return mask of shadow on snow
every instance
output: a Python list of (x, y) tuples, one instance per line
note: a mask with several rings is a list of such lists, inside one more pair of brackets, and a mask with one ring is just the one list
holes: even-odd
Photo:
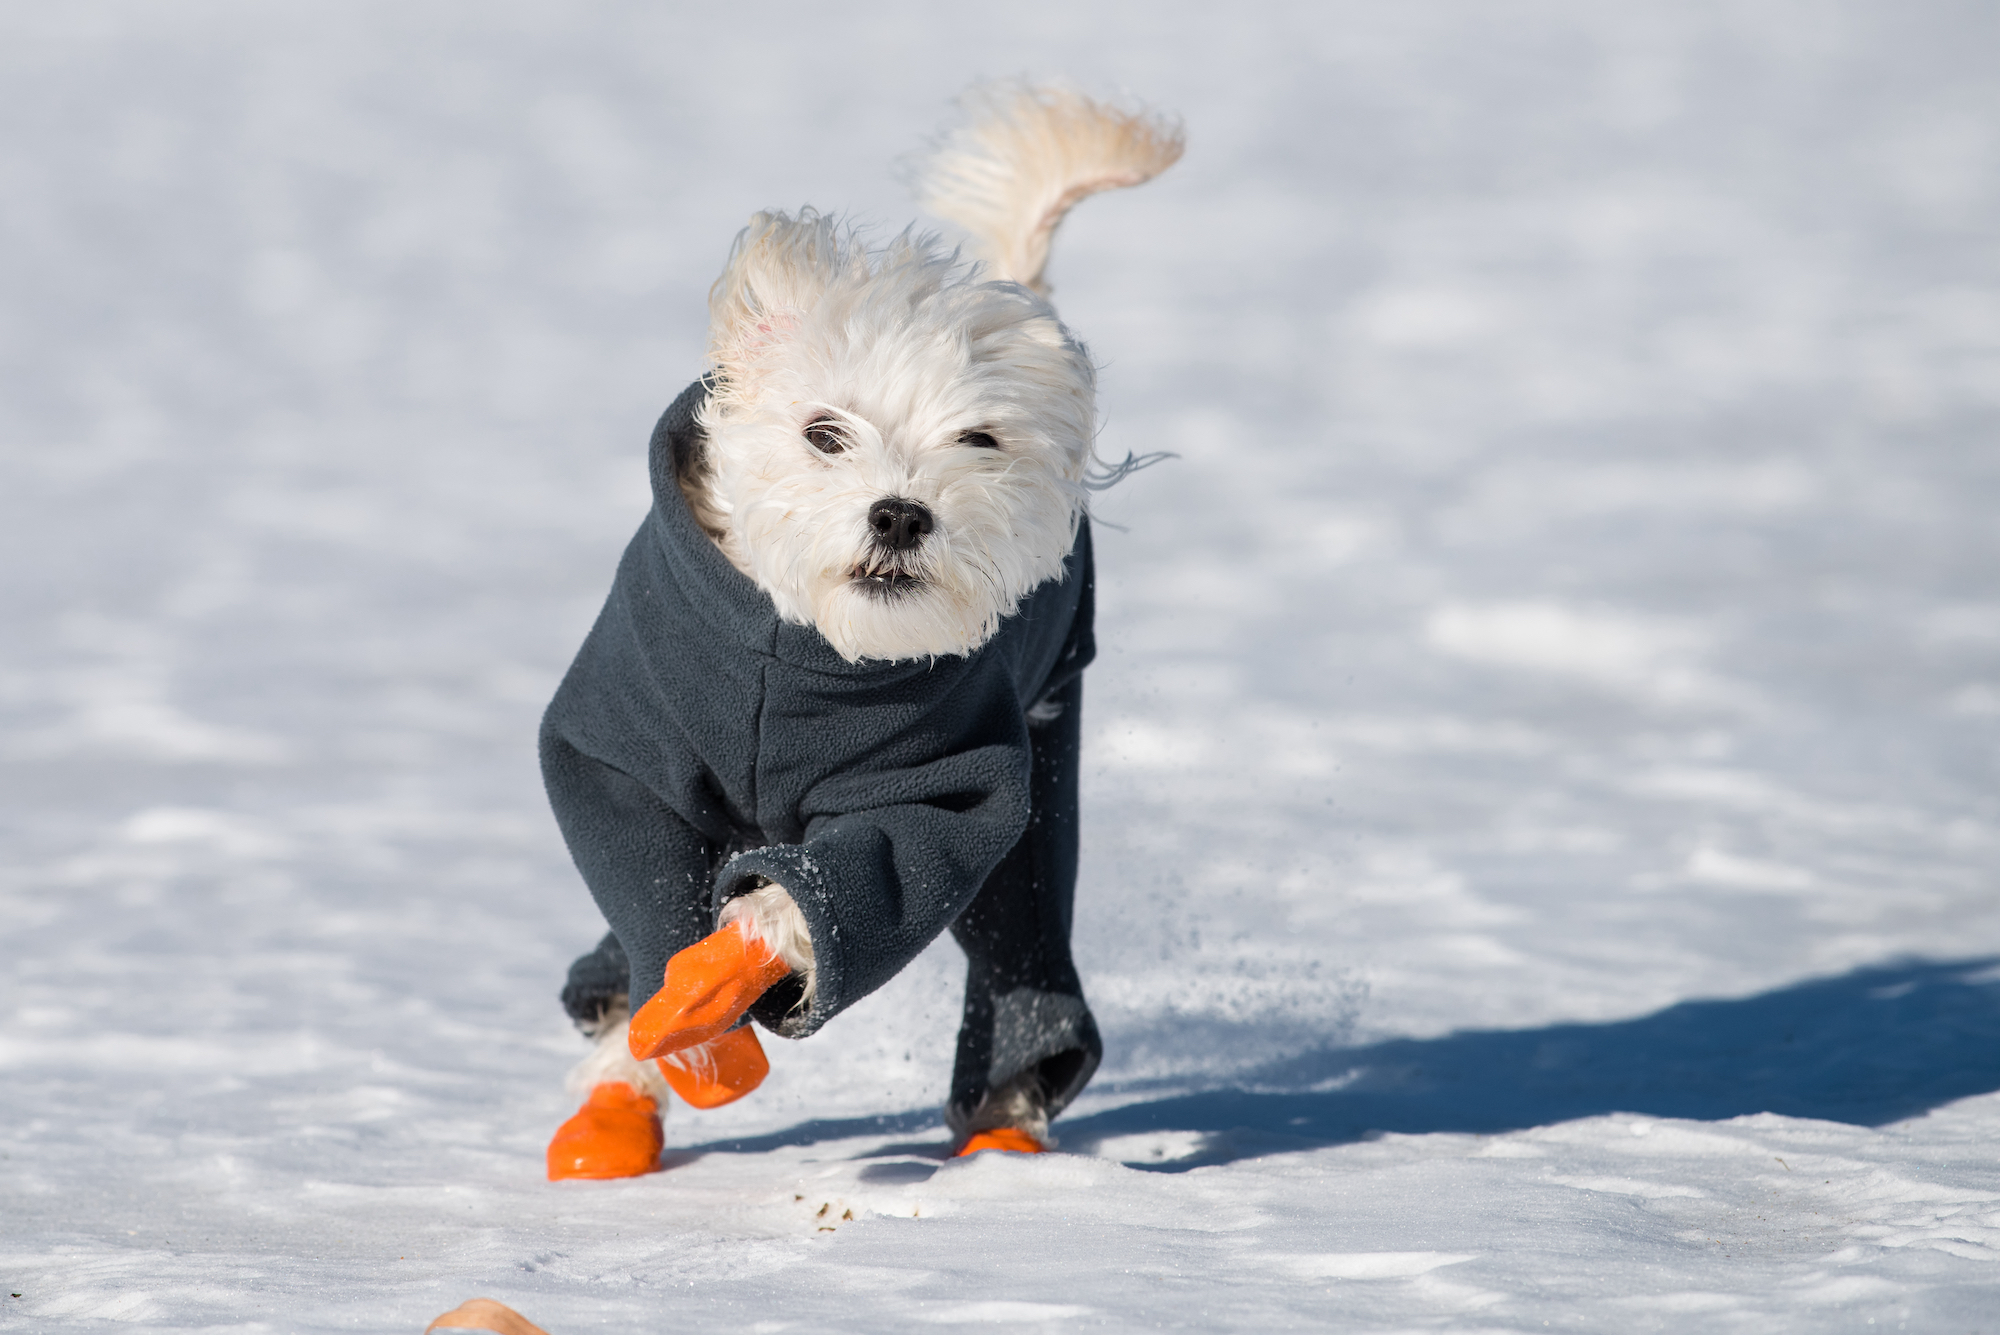
[[(1949, 1101), (2000, 1089), (2000, 957), (1953, 961), (1900, 961), (1742, 999), (1684, 1002), (1643, 1018), (1601, 1024), (1565, 1024), (1519, 1031), (1480, 1031), (1310, 1051), (1238, 1076), (1224, 1087), (1146, 1095), (1112, 1109), (1058, 1124), (1065, 1151), (1134, 1150), (1134, 1167), (1171, 1171), (1394, 1133), (1497, 1133), (1615, 1112), (1706, 1121), (1760, 1113), (1874, 1126), (1915, 1116)], [(698, 1151), (754, 1151), (860, 1135), (925, 1134), (939, 1125), (934, 1110), (881, 1117), (805, 1123), (776, 1134), (694, 1147)], [(867, 1156), (938, 1156), (941, 1146), (930, 1142), (879, 1148)], [(906, 1177), (918, 1166), (881, 1164), (878, 1172)], [(1140, 1137), (1131, 1147), (1105, 1144), (1123, 1137)]]

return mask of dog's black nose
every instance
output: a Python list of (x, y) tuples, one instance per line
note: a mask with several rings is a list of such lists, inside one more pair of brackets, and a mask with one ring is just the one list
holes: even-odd
[(871, 507), (868, 518), (871, 529), (878, 543), (893, 552), (914, 548), (934, 528), (932, 513), (922, 504), (898, 498), (883, 498)]

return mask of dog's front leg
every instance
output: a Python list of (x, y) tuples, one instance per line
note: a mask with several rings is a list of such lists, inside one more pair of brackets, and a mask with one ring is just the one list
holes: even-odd
[(628, 1015), (624, 996), (620, 994), (602, 1014), (593, 1033), (593, 1051), (571, 1071), (567, 1083), (572, 1092), (584, 1098), (584, 1106), (559, 1129), (547, 1148), (547, 1169), (550, 1180), (626, 1178), (655, 1171), (664, 1141), (661, 1123), (667, 1100), (667, 1085), (656, 1062), (635, 1060), (627, 1044)]
[(809, 927), (803, 914), (783, 887), (772, 881), (729, 901), (720, 913), (720, 926), (747, 922), (747, 930), (773, 950), (803, 986), (799, 1009), (810, 1010), (816, 994), (816, 962)]
[(661, 991), (633, 1017), (620, 997), (602, 1014), (592, 1053), (571, 1072), (570, 1088), (587, 1099), (582, 1109), (560, 1129), (547, 1150), (550, 1179), (630, 1177), (655, 1170), (664, 1141), (661, 1123), (669, 1088), (694, 1107), (707, 1109), (738, 1099), (759, 1085), (770, 1068), (753, 1030), (734, 1027), (744, 1011), (776, 981), (797, 974), (803, 985), (804, 1006), (812, 1004), (816, 965), (809, 928), (788, 893), (771, 882), (733, 900), (724, 908), (717, 933), (672, 957)]
[[(630, 1177), (655, 1170), (664, 1141), (661, 1124), (669, 1089), (695, 1108), (713, 1108), (742, 1097), (760, 1084), (770, 1068), (753, 1030), (733, 1027), (750, 1004), (776, 981), (794, 973), (803, 983), (805, 1004), (810, 1006), (815, 980), (814, 952), (805, 918), (782, 887), (769, 882), (731, 901), (722, 912), (720, 930), (672, 958), (661, 991), (633, 1018), (622, 994), (611, 1000), (592, 1029), (594, 1049), (570, 1074), (570, 1088), (586, 1099), (583, 1107), (560, 1129), (548, 1148), (550, 1179)], [(691, 1017), (701, 1023), (691, 1030), (685, 1022)]]
[(629, 1050), (636, 1059), (659, 1058), (720, 1039), (737, 1025), (746, 1011), (776, 983), (797, 973), (809, 1003), (816, 978), (812, 941), (805, 919), (782, 886), (768, 882), (726, 904), (718, 930), (670, 958), (660, 990), (632, 1017), (628, 1031)]

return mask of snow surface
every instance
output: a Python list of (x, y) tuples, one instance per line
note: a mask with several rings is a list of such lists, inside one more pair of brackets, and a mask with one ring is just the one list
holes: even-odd
[[(558, 1335), (601, 1330), (1994, 1330), (2000, 1327), (2000, 306), (2000, 9), (1977, 2), (1098, 5), (177, 4), (10, 4), (0, 14), (0, 625), (5, 1020), (0, 1032), (0, 1327), (25, 1330), (410, 1331), (472, 1295), (499, 1297)], [(772, 1045), (773, 1077), (744, 1105), (669, 1119), (670, 1172), (626, 1183), (547, 1185), (540, 1159), (579, 1045), (553, 1000), (565, 966), (601, 929), (546, 813), (532, 757), (533, 726), (645, 504), (642, 450), (655, 414), (698, 371), (705, 288), (750, 209), (810, 201), (900, 225), (912, 214), (894, 172), (972, 75), (1058, 72), (1184, 112), (1189, 157), (1158, 184), (1081, 209), (1055, 255), (1060, 307), (1105, 362), (1106, 447), (1180, 453), (1103, 498), (1100, 661), (1089, 677), (1086, 842), (1077, 949), (1110, 1053), (1054, 1156), (940, 1161), (959, 966), (949, 943), (810, 1042)]]

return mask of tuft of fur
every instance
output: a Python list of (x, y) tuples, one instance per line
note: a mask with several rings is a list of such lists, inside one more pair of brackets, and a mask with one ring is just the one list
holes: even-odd
[(919, 200), (930, 213), (958, 224), (972, 236), (975, 252), (997, 275), (1048, 296), (1045, 271), (1054, 234), (1068, 211), (1084, 198), (1101, 191), (1143, 184), (1176, 162), (1185, 150), (1184, 128), (1168, 118), (1117, 109), (1069, 89), (1003, 83), (976, 88), (962, 100), (972, 115), (931, 154), (919, 181)]
[(1047, 1149), (1055, 1149), (1058, 1143), (1050, 1131), (1045, 1098), (1038, 1074), (1032, 1069), (1018, 1075), (1003, 1085), (988, 1091), (977, 1107), (961, 1121), (946, 1114), (953, 1130), (962, 1140), (982, 1131), (1004, 1129), (1020, 1130), (1031, 1136)]
[(654, 1099), (663, 1118), (668, 1107), (670, 1090), (653, 1061), (639, 1061), (631, 1055), (628, 1042), (629, 1011), (622, 996), (604, 1015), (602, 1025), (594, 1033), (592, 1050), (568, 1072), (565, 1084), (571, 1094), (584, 1099), (599, 1083), (623, 1082)]
[(767, 944), (800, 980), (804, 989), (798, 1009), (810, 1011), (816, 992), (816, 961), (808, 924), (787, 891), (775, 883), (768, 883), (727, 902), (720, 915), (720, 925), (725, 927), (740, 922), (748, 935)]

